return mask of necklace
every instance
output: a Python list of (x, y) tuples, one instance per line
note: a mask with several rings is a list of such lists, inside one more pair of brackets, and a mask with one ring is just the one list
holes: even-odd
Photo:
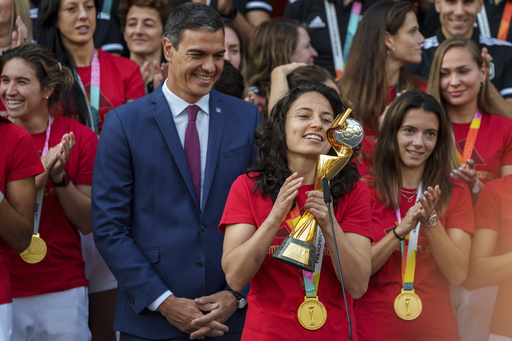
[(414, 190), (415, 191), (410, 191), (403, 189), (401, 189), (401, 195), (405, 198), (407, 199), (408, 203), (411, 203), (415, 197), (418, 192), (418, 189)]

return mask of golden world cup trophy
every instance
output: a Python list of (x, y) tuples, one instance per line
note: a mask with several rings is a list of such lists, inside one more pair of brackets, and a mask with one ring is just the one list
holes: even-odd
[[(348, 117), (352, 109), (347, 109), (345, 113), (337, 116), (330, 127), (327, 131), (327, 138), (338, 156), (320, 155), (317, 164), (314, 188), (316, 190), (323, 191), (322, 180), (325, 176), (329, 181), (346, 165), (353, 153), (352, 149), (362, 141), (364, 133), (362, 125), (357, 121)], [(316, 250), (315, 243), (318, 228), (318, 224), (313, 215), (307, 209), (300, 218), (288, 237), (285, 238), (273, 255), (273, 257), (286, 263), (299, 268), (310, 272), (314, 271)]]

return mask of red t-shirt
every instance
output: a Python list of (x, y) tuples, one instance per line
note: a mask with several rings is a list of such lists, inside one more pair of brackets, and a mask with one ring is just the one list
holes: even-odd
[[(133, 61), (127, 58), (115, 56), (98, 49), (98, 58), (100, 66), (100, 91), (99, 114), (99, 129), (100, 133), (106, 115), (108, 111), (126, 103), (127, 99), (137, 99), (145, 95), (145, 91), (141, 73), (137, 64)], [(85, 67), (76, 67), (77, 72), (83, 84), (89, 100), (90, 100), (91, 72), (91, 66)]]
[[(395, 250), (381, 269), (370, 278), (369, 286), (365, 295), (355, 302), (355, 316), (359, 340), (383, 341), (438, 340), (448, 341), (453, 340), (459, 340), (457, 325), (450, 299), (449, 284), (436, 265), (431, 248), (421, 227), (419, 236), (414, 284), (414, 290), (421, 300), (423, 305), (421, 314), (415, 320), (407, 321), (403, 320), (397, 316), (394, 310), (394, 300), (403, 288), (401, 270), (401, 256), (400, 247)], [(445, 229), (456, 228), (474, 234), (472, 202), (468, 188), (458, 180), (454, 185), (447, 212), (439, 221)], [(386, 207), (377, 199), (375, 191), (372, 200), (372, 221), (373, 233), (375, 242), (379, 241), (398, 224), (394, 208)], [(401, 209), (402, 219), (408, 211)]]
[[(477, 178), (484, 183), (490, 180), (500, 177), (500, 170), (503, 165), (512, 165), (512, 120), (498, 115), (492, 115), (483, 113), (480, 128), (475, 143), (471, 158), (475, 161), (475, 166), (477, 173)], [(462, 155), (469, 130), (470, 123), (452, 123), (452, 125), (458, 152)]]
[[(45, 171), (38, 156), (34, 148), (34, 144), (28, 132), (23, 128), (11, 123), (4, 122), (0, 122), (0, 191), (5, 195), (9, 195), (6, 192), (6, 183), (34, 176)], [(10, 260), (9, 259), (9, 245), (0, 237), (0, 304), (3, 304), (12, 302), (9, 269)]]
[[(512, 252), (512, 212), (511, 208), (512, 200), (512, 174), (504, 177), (488, 182), (481, 192), (475, 208), (475, 226), (494, 230), (498, 232), (499, 234), (494, 255), (498, 256)], [(512, 326), (511, 322), (512, 300), (512, 278), (509, 277), (498, 284), (498, 292), (491, 321), (490, 328), (491, 333), (512, 338)]]
[[(30, 264), (23, 261), (20, 256), (12, 251), (10, 253), (12, 265), (11, 270), (12, 293), (13, 297), (23, 297), (46, 293), (57, 292), (88, 285), (84, 271), (85, 266), (81, 253), (81, 242), (79, 232), (67, 219), (61, 206), (52, 182), (48, 179), (45, 188), (39, 231), (41, 237), (46, 243), (48, 249), (46, 257), (38, 264)], [(52, 123), (49, 144), (50, 148), (58, 144), (65, 133), (74, 132), (76, 144), (71, 151), (67, 162), (64, 168), (73, 184), (91, 184), (94, 159), (98, 140), (96, 135), (90, 129), (73, 119), (68, 118), (56, 117)], [(46, 132), (32, 135), (37, 150), (41, 155), (45, 142)]]
[[(297, 318), (297, 308), (304, 302), (305, 292), (302, 271), (273, 258), (272, 255), (284, 239), (291, 231), (291, 226), (288, 222), (291, 218), (289, 213), (277, 233), (264, 261), (251, 283), (251, 289), (248, 296), (248, 311), (242, 336), (242, 340), (331, 340), (348, 338), (348, 325), (340, 283), (335, 274), (330, 253), (325, 249), (318, 291), (318, 300), (325, 305), (327, 312), (327, 322), (317, 331), (310, 331), (303, 328)], [(232, 185), (220, 223), (219, 229), (223, 231), (228, 224), (244, 223), (259, 227), (268, 216), (273, 206), (272, 200), (263, 198), (259, 191), (254, 193), (255, 182), (243, 174)], [(359, 183), (355, 190), (339, 198), (339, 204), (335, 216), (343, 231), (359, 234), (371, 238), (369, 194)], [(299, 190), (297, 201), (298, 208), (303, 206), (307, 197), (305, 193), (313, 189), (312, 185), (304, 185)], [(349, 310), (352, 311), (353, 300), (347, 292)]]

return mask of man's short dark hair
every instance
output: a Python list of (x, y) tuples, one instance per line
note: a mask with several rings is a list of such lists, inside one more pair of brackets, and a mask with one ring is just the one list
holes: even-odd
[(219, 14), (213, 9), (205, 4), (189, 2), (190, 3), (185, 3), (177, 7), (172, 11), (167, 20), (164, 31), (165, 37), (171, 41), (173, 47), (177, 50), (181, 41), (184, 30), (188, 29), (197, 30), (204, 30), (212, 32), (216, 32), (221, 29), (224, 33), (223, 23)]

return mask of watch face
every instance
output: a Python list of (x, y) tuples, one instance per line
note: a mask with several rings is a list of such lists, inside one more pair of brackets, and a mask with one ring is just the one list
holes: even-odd
[(247, 306), (247, 302), (248, 303), (246, 298), (241, 298), (238, 302), (238, 308), (241, 309), (245, 308)]
[(427, 227), (433, 227), (437, 225), (438, 223), (438, 219), (437, 214), (433, 214), (435, 215), (432, 215), (429, 219), (427, 223)]

